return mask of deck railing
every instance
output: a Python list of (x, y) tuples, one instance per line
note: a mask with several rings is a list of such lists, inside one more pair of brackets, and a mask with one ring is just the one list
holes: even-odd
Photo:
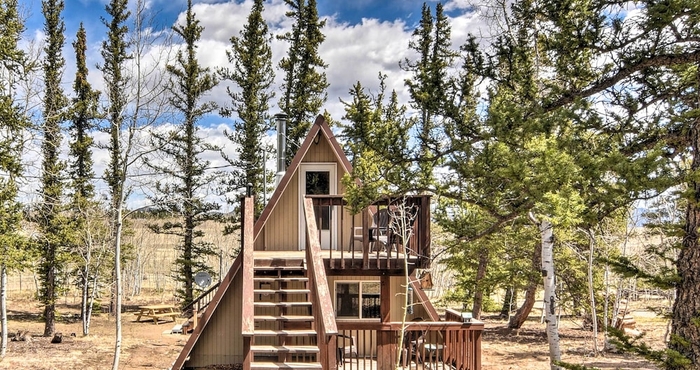
[(187, 316), (192, 315), (196, 316), (200, 312), (205, 308), (206, 308), (211, 301), (219, 286), (221, 282), (217, 282), (212, 286), (204, 292), (202, 293), (192, 301), (181, 308), (181, 311), (187, 315)]
[[(338, 330), (343, 337), (338, 340), (339, 353), (344, 353), (342, 360), (344, 370), (393, 370), (398, 362), (399, 368), (412, 369), (479, 370), (481, 366), (481, 337), (484, 327), (483, 323), (477, 321), (466, 323), (455, 321), (422, 322), (396, 323), (383, 323), (352, 320), (337, 322)], [(402, 343), (399, 351), (399, 339), (402, 335), (401, 327), (404, 326)], [(345, 348), (352, 344), (351, 351)]]
[(306, 254), (307, 268), (311, 298), (313, 303), (314, 327), (317, 332), (317, 343), (320, 352), (319, 361), (325, 369), (335, 368), (336, 362), (336, 339), (338, 333), (335, 320), (331, 296), (325, 271), (325, 268), (321, 259), (317, 257), (321, 254), (321, 250), (319, 240), (310, 236), (317, 234), (317, 226), (314, 216), (313, 205), (311, 199), (305, 199), (304, 204), (304, 212), (307, 224), (307, 230), (309, 238), (309, 245), (306, 249)]
[[(331, 238), (336, 240), (336, 248), (323, 252), (331, 269), (403, 269), (403, 258), (406, 258), (418, 268), (429, 268), (431, 257), (430, 234), (430, 196), (424, 195), (397, 197), (386, 197), (377, 201), (367, 208), (361, 211), (360, 216), (356, 217), (351, 214), (343, 197), (339, 195), (306, 195), (307, 199), (311, 199), (314, 206), (324, 206), (333, 207), (334, 223), (339, 226), (335, 235), (331, 234)], [(380, 222), (382, 212), (389, 217)], [(317, 224), (321, 224), (321, 215), (317, 214)], [(347, 222), (347, 217), (352, 219)]]

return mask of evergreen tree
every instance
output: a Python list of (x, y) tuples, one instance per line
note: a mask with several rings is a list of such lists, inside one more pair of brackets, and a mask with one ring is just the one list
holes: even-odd
[[(674, 116), (689, 132), (687, 140), (688, 156), (690, 160), (690, 168), (685, 171), (685, 187), (689, 190), (684, 196), (686, 202), (684, 231), (681, 246), (676, 264), (678, 279), (676, 286), (676, 298), (673, 308), (671, 339), (669, 348), (678, 352), (691, 360), (693, 365), (700, 366), (700, 321), (697, 316), (700, 311), (700, 288), (697, 283), (700, 278), (700, 243), (698, 233), (700, 226), (700, 183), (697, 176), (700, 172), (700, 73), (699, 62), (682, 67), (676, 75), (684, 88), (674, 102), (676, 107)], [(681, 368), (677, 364), (672, 368)]]
[(203, 241), (204, 232), (198, 228), (204, 220), (211, 219), (211, 211), (219, 209), (217, 204), (206, 201), (201, 195), (203, 190), (215, 180), (216, 175), (206, 173), (210, 168), (210, 163), (200, 158), (200, 154), (219, 149), (204, 142), (204, 138), (198, 134), (197, 122), (202, 116), (216, 110), (214, 103), (199, 103), (203, 96), (217, 84), (215, 76), (206, 68), (202, 68), (197, 60), (196, 49), (203, 29), (192, 10), (192, 0), (189, 0), (184, 25), (177, 25), (172, 28), (185, 41), (185, 49), (178, 52), (175, 65), (167, 65), (167, 70), (171, 77), (172, 93), (170, 103), (180, 114), (181, 124), (165, 134), (153, 133), (155, 143), (165, 155), (167, 165), (148, 161), (147, 164), (170, 177), (167, 181), (157, 183), (156, 187), (159, 197), (155, 199), (155, 204), (182, 217), (181, 222), (170, 222), (160, 225), (149, 225), (157, 233), (173, 234), (181, 238), (179, 247), (180, 253), (176, 261), (176, 279), (182, 284), (177, 293), (186, 305), (194, 299), (194, 276), (197, 271), (210, 271), (203, 258), (215, 254), (212, 243)]
[(6, 291), (8, 271), (24, 268), (24, 262), (30, 260), (26, 241), (18, 232), (22, 218), (21, 205), (17, 199), (19, 187), (18, 181), (22, 175), (23, 132), (28, 126), (27, 119), (21, 114), (19, 106), (15, 103), (14, 94), (15, 84), (23, 77), (23, 73), (29, 68), (24, 52), (18, 48), (18, 42), (24, 29), (24, 25), (19, 17), (17, 0), (0, 0), (0, 72), (0, 83), (3, 87), (0, 91), (0, 171), (4, 175), (0, 177), (0, 344), (0, 361), (5, 357), (8, 340), (7, 299)]
[(228, 94), (232, 101), (232, 105), (221, 110), (223, 115), (229, 117), (234, 114), (238, 117), (233, 124), (233, 132), (224, 132), (229, 140), (235, 144), (237, 158), (224, 157), (234, 169), (226, 185), (226, 191), (238, 192), (251, 184), (255, 199), (255, 217), (260, 215), (265, 201), (262, 196), (266, 191), (268, 174), (265, 170), (265, 154), (271, 150), (263, 145), (262, 140), (266, 132), (270, 129), (268, 112), (270, 108), (269, 102), (275, 95), (269, 90), (275, 77), (272, 67), (271, 36), (262, 15), (264, 7), (262, 0), (255, 0), (246, 24), (238, 37), (231, 37), (231, 50), (227, 51), (229, 63), (233, 64), (233, 69), (225, 68), (219, 71), (222, 78), (233, 82), (239, 88), (235, 89), (227, 88)]
[(103, 22), (108, 29), (107, 40), (103, 41), (101, 53), (104, 62), (100, 69), (103, 75), (108, 103), (106, 118), (108, 122), (109, 141), (106, 146), (109, 154), (109, 162), (104, 176), (110, 191), (110, 210), (111, 226), (114, 249), (114, 284), (116, 329), (115, 334), (115, 349), (113, 365), (113, 370), (118, 370), (119, 364), (122, 337), (121, 328), (121, 301), (122, 297), (121, 276), (121, 241), (123, 226), (123, 209), (126, 196), (125, 185), (129, 161), (128, 152), (134, 133), (131, 129), (126, 131), (127, 136), (126, 147), (122, 141), (122, 137), (126, 128), (123, 113), (126, 106), (126, 93), (125, 89), (127, 80), (124, 74), (125, 65), (129, 57), (126, 36), (129, 29), (125, 24), (130, 14), (127, 8), (127, 0), (112, 0), (106, 6), (106, 11), (110, 19), (102, 18)]
[(421, 19), (417, 27), (414, 31), (409, 46), (417, 55), (418, 60), (413, 62), (407, 59), (402, 62), (401, 67), (405, 70), (413, 73), (413, 77), (405, 80), (411, 99), (413, 108), (418, 111), (416, 126), (418, 143), (414, 155), (418, 158), (417, 165), (417, 174), (415, 187), (425, 190), (429, 189), (433, 181), (433, 168), (439, 164), (440, 156), (436, 155), (440, 148), (441, 137), (435, 128), (440, 127), (447, 95), (451, 87), (451, 78), (448, 74), (448, 69), (452, 67), (457, 53), (451, 49), (451, 27), (445, 14), (441, 3), (436, 4), (436, 13), (433, 19), (429, 5), (424, 2), (421, 13)]
[(279, 103), (280, 110), (288, 116), (287, 133), (287, 148), (286, 163), (290, 163), (306, 135), (313, 119), (320, 111), (327, 98), (326, 90), (329, 85), (326, 79), (325, 72), (320, 71), (327, 67), (318, 54), (318, 49), (326, 38), (321, 31), (326, 22), (319, 20), (316, 0), (285, 0), (286, 4), (293, 9), (285, 14), (294, 21), (292, 31), (277, 37), (290, 43), (287, 55), (281, 60), (279, 65), (284, 74), (284, 83)]
[[(406, 108), (399, 104), (396, 91), (392, 91), (388, 98), (385, 83), (387, 76), (379, 73), (380, 89), (374, 98), (358, 81), (349, 92), (352, 102), (343, 102), (345, 109), (344, 119), (348, 120), (349, 124), (340, 124), (342, 135), (345, 139), (345, 152), (348, 153), (353, 166), (353, 173), (343, 179), (346, 189), (346, 197), (354, 212), (358, 212), (363, 208), (383, 195), (391, 195), (402, 194), (410, 189), (403, 179), (411, 163), (410, 159), (402, 160), (409, 157), (408, 138), (409, 121), (405, 118)], [(358, 178), (363, 180), (360, 185), (354, 181)]]
[(96, 292), (90, 292), (91, 283), (101, 275), (97, 268), (101, 262), (97, 256), (93, 256), (95, 249), (95, 239), (90, 228), (91, 220), (98, 208), (98, 203), (94, 200), (95, 194), (93, 180), (94, 176), (92, 154), (94, 143), (90, 134), (96, 127), (95, 120), (99, 118), (98, 107), (99, 92), (93, 90), (88, 80), (88, 70), (86, 62), (87, 39), (85, 30), (81, 22), (73, 45), (76, 57), (76, 73), (73, 87), (75, 95), (72, 102), (70, 133), (71, 137), (70, 146), (70, 158), (69, 173), (71, 180), (69, 187), (71, 193), (70, 215), (71, 213), (70, 226), (74, 233), (71, 243), (71, 249), (77, 254), (81, 256), (84, 262), (78, 270), (78, 284), (82, 292), (81, 297), (81, 316), (83, 323), (83, 334), (88, 336), (92, 305), (88, 303), (90, 298)]
[(47, 36), (43, 66), (44, 76), (43, 119), (42, 129), (43, 135), (42, 148), (43, 160), (42, 165), (41, 198), (40, 214), (37, 220), (42, 234), (40, 243), (41, 253), (39, 272), (41, 283), (39, 298), (44, 307), (45, 336), (53, 335), (55, 331), (56, 300), (64, 282), (60, 280), (66, 266), (67, 251), (65, 249), (67, 220), (62, 213), (64, 209), (63, 200), (64, 185), (62, 179), (65, 164), (59, 159), (62, 136), (61, 131), (61, 124), (64, 119), (67, 100), (61, 87), (62, 72), (65, 62), (61, 52), (65, 39), (64, 34), (65, 28), (61, 15), (65, 3), (61, 0), (43, 0), (42, 6), (45, 22), (44, 30)]

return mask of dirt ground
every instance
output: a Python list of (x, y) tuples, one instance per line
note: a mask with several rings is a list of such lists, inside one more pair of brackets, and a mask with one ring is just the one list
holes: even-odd
[[(77, 306), (63, 304), (58, 307), (61, 317), (56, 329), (63, 334), (63, 342), (59, 344), (50, 344), (51, 338), (42, 337), (43, 325), (39, 316), (40, 309), (34, 300), (9, 301), (9, 332), (11, 336), (19, 330), (28, 330), (32, 337), (28, 342), (9, 341), (5, 359), (0, 362), (0, 369), (42, 369), (50, 370), (97, 369), (110, 369), (113, 360), (115, 321), (107, 314), (101, 313), (95, 316), (88, 336), (83, 337)], [(518, 331), (506, 330), (506, 322), (486, 317), (482, 356), (483, 370), (531, 369), (549, 369), (548, 347), (544, 327), (540, 322), (537, 312), (533, 312), (531, 319)], [(166, 321), (156, 325), (151, 321), (135, 322), (137, 305), (161, 303), (156, 301), (126, 302), (127, 311), (123, 316), (123, 339), (120, 369), (168, 369), (184, 346), (187, 336), (169, 333), (175, 323)], [(563, 318), (560, 324), (562, 360), (603, 369), (658, 369), (652, 364), (630, 355), (608, 353), (593, 357), (590, 331), (581, 330), (579, 321)], [(662, 348), (666, 323), (645, 308), (641, 302), (639, 308), (632, 311), (639, 329), (646, 332), (646, 342), (656, 348)], [(599, 342), (602, 347), (602, 335)]]

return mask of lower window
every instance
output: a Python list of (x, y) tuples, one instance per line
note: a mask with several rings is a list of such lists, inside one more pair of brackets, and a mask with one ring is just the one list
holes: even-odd
[(380, 283), (373, 281), (355, 281), (353, 282), (336, 282), (335, 288), (336, 302), (336, 317), (341, 318), (380, 318)]

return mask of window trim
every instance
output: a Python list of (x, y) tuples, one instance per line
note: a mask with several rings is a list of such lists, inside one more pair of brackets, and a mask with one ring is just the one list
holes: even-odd
[[(366, 318), (362, 316), (362, 307), (363, 285), (370, 283), (379, 284), (380, 288), (378, 295), (379, 295), (379, 307), (381, 307), (381, 280), (335, 280), (334, 283), (334, 298), (333, 302), (334, 306), (334, 313), (337, 320), (368, 320), (373, 321), (380, 320), (380, 317)], [(358, 300), (359, 304), (358, 309), (358, 316), (339, 316), (337, 304), (338, 304), (338, 284), (358, 284)]]

